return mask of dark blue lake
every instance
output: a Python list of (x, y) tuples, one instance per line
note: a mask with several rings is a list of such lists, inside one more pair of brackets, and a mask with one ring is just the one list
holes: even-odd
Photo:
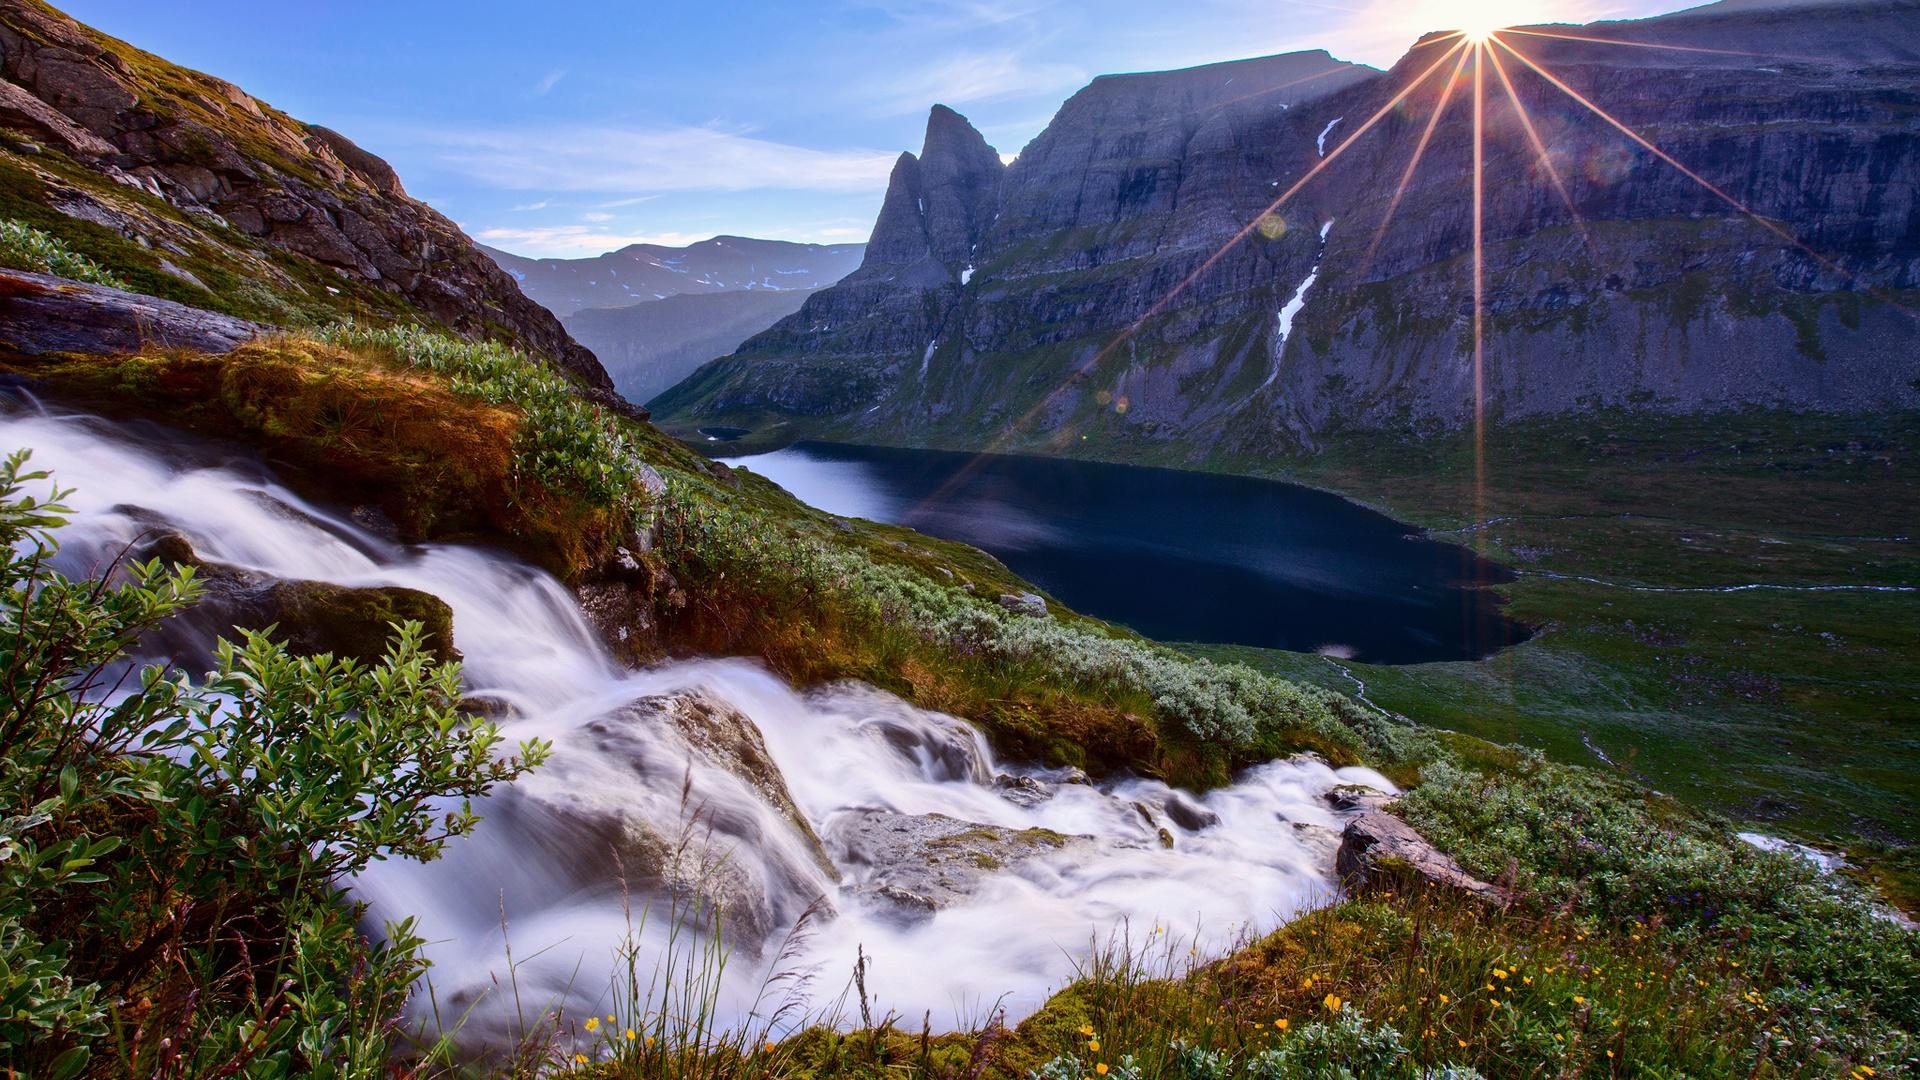
[(1044, 458), (803, 443), (772, 453), (727, 460), (771, 479), (811, 505), (838, 514), (897, 524), (983, 548), (1069, 606), (1160, 640), (1233, 644), (1309, 652), (1388, 664), (1481, 658), (1530, 636), (1528, 628), (1505, 617), (1488, 585), (1511, 580), (1511, 573), (1460, 546), (1423, 539), (1416, 529), (1332, 495), (1292, 484), (1248, 478)]

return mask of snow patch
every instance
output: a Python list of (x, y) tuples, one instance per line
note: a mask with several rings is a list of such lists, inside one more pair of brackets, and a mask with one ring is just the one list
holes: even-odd
[(968, 284), (973, 276), (975, 271), (974, 265), (969, 264), (962, 272), (960, 276), (960, 283), (964, 286)]
[(1345, 117), (1341, 116), (1329, 122), (1318, 135), (1316, 142), (1317, 149), (1319, 156), (1324, 157), (1326, 151), (1325, 144), (1328, 136)]
[(936, 350), (938, 342), (937, 338), (932, 341), (930, 341), (923, 355), (922, 362), (920, 369), (920, 374), (923, 379), (928, 371), (931, 358)]
[(1280, 370), (1280, 359), (1296, 318), (1304, 307), (1308, 292), (1316, 281), (1324, 253), (1326, 240), (1334, 223), (1330, 220), (1322, 226), (1319, 236), (1320, 241), (1315, 262), (1308, 274), (1277, 314), (1278, 324), (1277, 336), (1274, 347), (1274, 363), (1266, 379), (1255, 393), (1263, 392), (1276, 380)]

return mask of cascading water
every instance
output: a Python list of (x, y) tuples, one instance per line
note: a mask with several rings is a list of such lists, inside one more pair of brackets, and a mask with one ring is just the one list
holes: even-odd
[[(160, 430), (24, 410), (0, 415), (0, 447), (24, 446), (74, 494), (72, 523), (61, 532), (63, 570), (89, 574), (158, 521), (188, 536), (201, 558), (281, 578), (421, 589), (448, 603), (470, 693), (493, 703), (510, 743), (537, 735), (555, 744), (549, 763), (479, 806), (483, 824), (432, 864), (385, 862), (349, 884), (375, 922), (416, 916), (432, 962), (433, 997), (441, 1016), (466, 1014), (462, 1038), (501, 1038), (515, 1013), (565, 1000), (574, 1013), (608, 1012), (622, 943), (637, 941), (642, 980), (668, 933), (668, 909), (696, 917), (718, 904), (723, 937), (735, 950), (718, 1003), (723, 1022), (744, 1022), (771, 966), (818, 976), (793, 982), (815, 1007), (837, 997), (859, 949), (873, 959), (866, 980), (880, 1010), (964, 1025), (1000, 1007), (1011, 1021), (1036, 1008), (1093, 944), (1120, 930), (1207, 953), (1331, 897), (1336, 818), (1321, 796), (1341, 782), (1393, 789), (1379, 774), (1298, 759), (1250, 769), (1233, 787), (1194, 797), (1141, 778), (1093, 786), (1061, 773), (1001, 764), (968, 725), (857, 684), (798, 693), (757, 665), (736, 659), (676, 662), (637, 672), (616, 665), (564, 587), (548, 575), (501, 553), (452, 545), (400, 546), (293, 494), (251, 462), (224, 460)], [(797, 920), (807, 930), (782, 947)], [(506, 946), (522, 961), (508, 974)]]

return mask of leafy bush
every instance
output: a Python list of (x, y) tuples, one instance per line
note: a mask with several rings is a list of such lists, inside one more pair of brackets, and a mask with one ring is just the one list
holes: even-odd
[(570, 487), (602, 505), (626, 507), (635, 499), (643, 465), (630, 442), (602, 408), (585, 400), (576, 385), (551, 367), (496, 342), (473, 342), (412, 326), (371, 327), (349, 322), (323, 329), (321, 339), (344, 348), (391, 357), (411, 367), (437, 374), (456, 392), (520, 410), (528, 419), (516, 465), (547, 483)]
[(14, 220), (0, 219), (0, 264), (16, 269), (49, 274), (119, 289), (127, 288), (126, 283), (91, 259), (70, 249), (52, 234)]
[[(363, 940), (333, 881), (388, 856), (428, 859), (476, 823), (467, 801), (542, 760), (544, 744), (524, 743), (517, 758), (495, 758), (496, 729), (456, 713), (458, 668), (430, 660), (418, 624), (402, 625), (381, 664), (294, 655), (260, 634), (219, 646), (217, 668), (201, 686), (157, 665), (134, 671), (124, 653), (153, 624), (191, 604), (199, 589), (191, 568), (163, 571), (158, 562), (123, 567), (118, 582), (70, 580), (48, 566), (63, 512), (58, 491), (43, 501), (23, 492), (47, 474), (26, 472), (23, 451), (0, 466), (0, 850), (0, 999), (11, 1022), (0, 1029), (0, 1065), (34, 1075), (73, 1076), (85, 1069), (159, 1075), (376, 1076), (398, 1034), (393, 1021), (422, 965), (410, 925), (391, 927), (386, 946)], [(102, 1051), (119, 1060), (89, 1064)]]

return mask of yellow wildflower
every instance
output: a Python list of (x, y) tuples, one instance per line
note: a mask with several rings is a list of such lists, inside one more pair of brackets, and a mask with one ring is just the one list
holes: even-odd
[(612, 1024), (616, 1022), (616, 1018), (614, 1014), (607, 1014), (606, 1019), (607, 1024)]
[(1078, 1030), (1083, 1036), (1092, 1037), (1094, 1034), (1094, 1028), (1090, 1025), (1084, 1025)]
[(584, 1026), (586, 1031), (590, 1033), (597, 1031), (600, 1023), (598, 1017), (589, 1017), (585, 1022)]
[(1440, 1003), (1444, 1005), (1449, 1003), (1451, 999), (1447, 994), (1441, 993), (1439, 996)]
[(1107, 1075), (1109, 1068), (1107, 1064), (1103, 1062), (1096, 1064), (1095, 1071), (1098, 1075), (1103, 1076)]
[(1088, 1041), (1088, 1050), (1091, 1052), (1098, 1052), (1100, 1049), (1100, 1042), (1096, 1039)]
[(1494, 968), (1493, 973), (1494, 977), (1500, 979), (1504, 980), (1508, 978), (1509, 974), (1506, 970), (1499, 968)]
[(1330, 993), (1323, 998), (1323, 1005), (1329, 1012), (1339, 1012), (1343, 1000), (1334, 994)]
[(576, 1053), (575, 1058), (576, 1064), (583, 1065), (588, 1064), (588, 1058), (582, 1053)]
[(1284, 1018), (1274, 1020), (1274, 1026), (1277, 1030), (1286, 1031), (1290, 1025), (1289, 1020)]
[(1573, 1003), (1577, 1005), (1584, 1005), (1586, 1000), (1583, 996), (1575, 995), (1572, 999)]
[(636, 1032), (630, 1028), (624, 1030), (624, 1038), (628, 1041), (632, 1041), (636, 1039)]

